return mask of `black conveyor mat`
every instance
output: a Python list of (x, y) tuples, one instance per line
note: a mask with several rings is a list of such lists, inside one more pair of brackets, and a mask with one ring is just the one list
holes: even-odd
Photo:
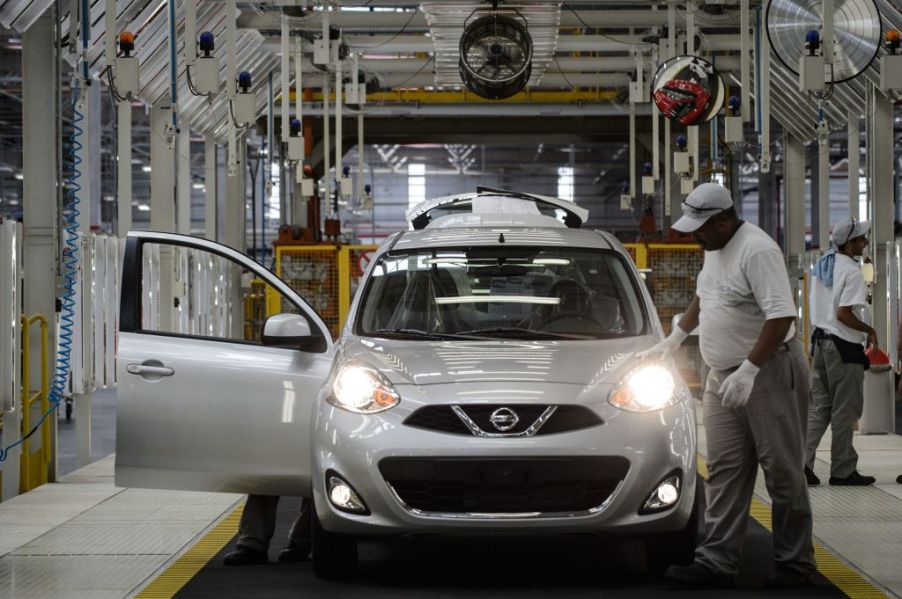
[(297, 512), (297, 498), (285, 498), (280, 502), (276, 535), (270, 547), (270, 564), (240, 567), (222, 566), (222, 555), (234, 548), (234, 540), (174, 596), (180, 599), (283, 598), (287, 599), (344, 598), (469, 597), (552, 598), (642, 598), (672, 595), (687, 599), (698, 597), (845, 597), (843, 593), (820, 575), (816, 576), (814, 585), (804, 589), (773, 591), (762, 587), (771, 563), (771, 539), (766, 529), (750, 518), (739, 585), (735, 590), (705, 590), (689, 589), (645, 574), (641, 542), (612, 543), (608, 540), (587, 536), (515, 537), (458, 537), (438, 536), (360, 543), (360, 569), (354, 580), (328, 583), (315, 577), (310, 563), (282, 564), (275, 561), (286, 539), (287, 531)]

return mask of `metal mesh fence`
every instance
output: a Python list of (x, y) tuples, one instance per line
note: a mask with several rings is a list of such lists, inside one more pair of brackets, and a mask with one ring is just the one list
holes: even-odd
[(694, 296), (697, 276), (702, 267), (703, 251), (696, 245), (649, 244), (647, 248), (648, 260), (647, 268), (651, 269), (648, 282), (656, 308), (664, 330), (669, 334), (673, 316), (685, 310), (691, 302)]
[[(277, 246), (276, 259), (276, 273), (312, 306), (323, 319), (335, 339), (338, 334), (340, 317), (339, 302), (339, 270), (337, 246)], [(277, 309), (280, 312), (292, 311), (283, 299)]]

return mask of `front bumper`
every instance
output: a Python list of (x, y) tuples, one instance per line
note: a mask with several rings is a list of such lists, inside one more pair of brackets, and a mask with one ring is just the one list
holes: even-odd
[[(332, 532), (365, 536), (428, 533), (474, 533), (507, 532), (648, 534), (682, 529), (689, 518), (695, 501), (696, 452), (695, 419), (691, 400), (656, 412), (641, 414), (617, 410), (604, 401), (584, 402), (603, 419), (604, 424), (571, 432), (524, 438), (487, 438), (443, 433), (406, 426), (403, 421), (426, 402), (425, 393), (429, 392), (429, 403), (455, 403), (452, 397), (440, 397), (444, 390), (434, 387), (399, 389), (405, 400), (395, 408), (375, 415), (352, 414), (320, 401), (314, 422), (313, 485), (316, 510), (323, 527)], [(588, 510), (527, 510), (504, 514), (466, 511), (421, 510), (406, 504), (380, 471), (380, 464), (416, 457), (455, 460), (479, 459), (540, 460), (546, 458), (606, 459), (626, 462), (626, 473), (603, 503)], [(336, 472), (356, 490), (371, 512), (366, 516), (339, 511), (331, 504), (326, 495), (325, 472)], [(675, 470), (682, 474), (681, 496), (674, 507), (659, 513), (640, 515), (639, 510), (657, 484)], [(561, 396), (561, 385), (547, 384), (543, 395)]]

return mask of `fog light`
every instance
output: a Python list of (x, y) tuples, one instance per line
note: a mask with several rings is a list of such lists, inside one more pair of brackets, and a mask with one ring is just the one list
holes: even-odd
[(331, 502), (337, 509), (353, 513), (362, 514), (368, 513), (368, 509), (351, 486), (337, 475), (331, 474), (327, 477), (328, 485), (328, 495)]
[(679, 474), (675, 473), (668, 476), (659, 483), (649, 496), (643, 506), (641, 513), (652, 513), (664, 510), (669, 508), (676, 504), (680, 496), (681, 479)]

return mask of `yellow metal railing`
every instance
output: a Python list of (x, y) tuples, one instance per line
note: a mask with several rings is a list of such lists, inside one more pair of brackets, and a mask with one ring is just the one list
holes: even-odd
[[(21, 339), (22, 343), (22, 434), (28, 434), (32, 427), (33, 406), (39, 403), (41, 415), (49, 411), (49, 374), (48, 351), (49, 347), (48, 334), (49, 329), (46, 317), (39, 315), (29, 317), (23, 314)], [(22, 444), (22, 452), (20, 458), (20, 493), (24, 493), (47, 482), (48, 470), (51, 459), (50, 419), (45, 419), (40, 430), (40, 448), (33, 452), (31, 448), (31, 439), (25, 439)], [(30, 329), (34, 323), (39, 323), (41, 336), (40, 345), (40, 366), (41, 377), (39, 391), (31, 394), (30, 370), (31, 366)]]

